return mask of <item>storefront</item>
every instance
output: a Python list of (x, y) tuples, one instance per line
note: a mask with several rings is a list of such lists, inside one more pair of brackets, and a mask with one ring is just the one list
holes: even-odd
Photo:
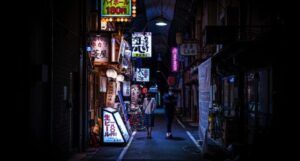
[[(88, 113), (89, 120), (90, 146), (97, 147), (104, 143), (108, 144), (113, 143), (115, 138), (108, 138), (111, 137), (117, 137), (116, 143), (126, 143), (131, 133), (129, 123), (128, 125), (127, 107), (126, 103), (130, 102), (130, 92), (131, 65), (131, 54), (130, 47), (120, 32), (114, 33), (91, 34), (88, 39), (90, 49), (89, 52), (89, 56), (92, 67), (88, 77), (89, 89), (88, 88), (89, 108), (89, 115)], [(109, 124), (110, 131), (107, 131), (108, 127)], [(109, 117), (111, 119), (105, 118), (103, 116)], [(105, 109), (111, 109), (109, 110), (103, 110)]]

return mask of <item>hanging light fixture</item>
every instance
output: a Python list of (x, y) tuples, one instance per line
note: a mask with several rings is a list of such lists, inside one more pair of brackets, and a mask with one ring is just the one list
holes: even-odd
[(166, 26), (168, 21), (167, 19), (163, 17), (162, 6), (162, 0), (161, 1), (161, 15), (156, 18), (155, 19), (155, 25), (158, 26)]
[(160, 16), (156, 19), (156, 21), (155, 25), (158, 26), (166, 26), (167, 25), (167, 21), (164, 17)]

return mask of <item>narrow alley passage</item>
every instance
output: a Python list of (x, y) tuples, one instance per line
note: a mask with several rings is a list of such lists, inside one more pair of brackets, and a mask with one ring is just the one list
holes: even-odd
[[(13, 47), (8, 47), (10, 59), (4, 60), (10, 64), (5, 69), (9, 74), (2, 75), (3, 79), (12, 78), (18, 82), (10, 86), (4, 84), (14, 96), (6, 92), (2, 93), (12, 99), (4, 108), (15, 111), (2, 113), (10, 117), (2, 122), (13, 129), (1, 128), (10, 136), (15, 135), (4, 148), (17, 154), (10, 155), (22, 158), (11, 160), (68, 161), (135, 161), (139, 160), (156, 161), (178, 161), (183, 160), (194, 161), (242, 161), (273, 160), (269, 157), (281, 158), (289, 156), (294, 148), (280, 144), (294, 143), (297, 138), (289, 135), (297, 130), (288, 126), (294, 126), (295, 118), (290, 114), (297, 114), (297, 105), (291, 105), (295, 100), (289, 95), (297, 95), (297, 84), (290, 80), (296, 80), (298, 71), (294, 73), (297, 64), (290, 49), (298, 46), (291, 43), (297, 38), (289, 19), (296, 19), (292, 3), (278, 1), (244, 0), (31, 0), (11, 5), (13, 13), (7, 15), (18, 15), (5, 21), (6, 26), (15, 26), (13, 32), (6, 32), (12, 40), (6, 40)], [(146, 132), (152, 128), (153, 116), (155, 116), (152, 138)], [(21, 57), (10, 54), (10, 50), (20, 53)], [(173, 118), (172, 131), (167, 127)], [(287, 155), (281, 152), (286, 149), (290, 150)], [(165, 135), (172, 135), (173, 139), (167, 139)], [(12, 65), (16, 70), (10, 69)]]
[(128, 150), (123, 150), (127, 147), (110, 146), (102, 147), (92, 156), (85, 160), (94, 161), (102, 161), (123, 160), (127, 161), (144, 160), (157, 160), (162, 161), (171, 160), (178, 161), (183, 160), (200, 161), (201, 154), (198, 148), (187, 133), (185, 129), (180, 124), (177, 119), (174, 120), (172, 128), (173, 134), (173, 139), (165, 139), (166, 124), (164, 116), (164, 113), (161, 112), (161, 109), (158, 109), (155, 116), (155, 123), (152, 135), (152, 139), (147, 139), (146, 135), (146, 131), (138, 131), (133, 138), (131, 144), (128, 145)]

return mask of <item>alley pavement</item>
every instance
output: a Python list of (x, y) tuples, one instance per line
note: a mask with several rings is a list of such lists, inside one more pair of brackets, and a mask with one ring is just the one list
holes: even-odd
[[(180, 123), (174, 118), (172, 129), (173, 137), (172, 139), (166, 139), (166, 123), (162, 109), (158, 109), (155, 116), (155, 123), (154, 128), (152, 134), (152, 139), (148, 139), (146, 131), (137, 131), (132, 140), (131, 144), (129, 144), (128, 149), (124, 150), (125, 147), (121, 146), (102, 146), (96, 150), (90, 153), (86, 153), (85, 157), (79, 156), (77, 160), (86, 161), (113, 161), (117, 160), (132, 161), (183, 161), (187, 160), (192, 161), (201, 161), (201, 152), (199, 148), (191, 138), (192, 136), (196, 134), (196, 131), (190, 131), (191, 137), (187, 131), (191, 128), (185, 127), (184, 123)], [(70, 160), (74, 161), (77, 159), (72, 159)]]

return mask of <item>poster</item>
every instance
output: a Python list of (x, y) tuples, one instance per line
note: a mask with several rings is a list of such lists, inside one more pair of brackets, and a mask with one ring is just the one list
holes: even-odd
[(136, 32), (132, 34), (132, 57), (139, 57), (144, 58), (151, 57), (152, 55), (152, 36), (151, 32), (146, 32), (144, 33), (140, 32)]
[(198, 71), (199, 91), (199, 135), (201, 139), (204, 139), (206, 137), (206, 133), (208, 126), (208, 121), (209, 109), (212, 105), (211, 94), (211, 59), (209, 59), (207, 60), (198, 66)]

